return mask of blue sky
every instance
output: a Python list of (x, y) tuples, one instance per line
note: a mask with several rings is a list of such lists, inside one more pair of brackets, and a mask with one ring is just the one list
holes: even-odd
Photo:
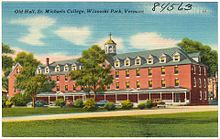
[[(18, 52), (21, 51), (26, 51), (34, 53), (35, 56), (41, 60), (49, 56), (52, 60), (63, 59), (68, 59), (74, 57), (80, 56), (81, 52), (89, 47), (93, 44), (99, 44), (102, 48), (105, 41), (109, 38), (108, 35), (110, 31), (113, 35), (112, 38), (118, 45), (118, 53), (129, 52), (150, 49), (170, 47), (174, 47), (181, 40), (186, 37), (199, 41), (205, 44), (210, 45), (213, 49), (217, 49), (217, 36), (218, 30), (217, 25), (217, 3), (192, 3), (193, 9), (187, 12), (174, 10), (170, 12), (152, 12), (153, 3), (109, 3), (105, 2), (88, 3), (84, 2), (80, 3), (72, 2), (57, 3), (41, 2), (3, 2), (2, 9), (3, 7), (3, 43), (9, 44), (14, 49)], [(57, 14), (55, 13), (16, 14), (15, 10), (23, 10), (27, 9), (32, 10), (41, 10), (44, 12), (45, 9), (58, 10), (65, 10), (70, 9), (85, 10), (89, 9), (102, 10), (121, 9), (123, 13), (92, 14), (84, 13), (86, 14), (63, 13)], [(124, 13), (124, 9), (140, 11), (144, 10), (144, 13), (134, 14), (130, 14)]]

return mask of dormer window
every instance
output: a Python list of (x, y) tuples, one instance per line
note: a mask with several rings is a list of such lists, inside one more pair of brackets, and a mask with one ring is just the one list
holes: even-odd
[(115, 67), (120, 67), (120, 62), (117, 58), (114, 63)]
[(69, 66), (66, 64), (64, 67), (64, 71), (69, 71)]
[(124, 62), (125, 67), (126, 66), (130, 66), (130, 59), (128, 58), (126, 58)]
[(37, 70), (37, 74), (41, 74), (41, 69), (40, 66)]
[(135, 65), (141, 65), (141, 58), (139, 57), (138, 56), (135, 60)]
[(160, 63), (166, 63), (166, 55), (164, 54), (163, 53), (160, 57)]
[(59, 72), (60, 70), (60, 66), (58, 64), (55, 68), (55, 72)]
[(76, 64), (73, 64), (72, 66), (72, 70), (77, 70), (77, 68)]
[(147, 64), (153, 64), (153, 57), (154, 56), (150, 55), (149, 56), (147, 59)]
[(180, 60), (180, 55), (177, 51), (173, 56), (173, 61), (175, 62), (179, 62)]
[(45, 73), (49, 73), (49, 68), (48, 65), (45, 69)]

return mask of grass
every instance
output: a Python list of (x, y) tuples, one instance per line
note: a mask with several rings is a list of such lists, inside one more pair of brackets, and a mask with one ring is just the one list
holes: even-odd
[(2, 133), (4, 137), (24, 137), (22, 136), (30, 137), (34, 136), (47, 137), (111, 137), (127, 137), (125, 136), (134, 137), (145, 137), (149, 136), (154, 137), (154, 136), (161, 137), (168, 137), (172, 136), (179, 137), (177, 136), (192, 137), (217, 137), (218, 133), (218, 115), (217, 111), (215, 112), (196, 112), (188, 113), (170, 114), (156, 115), (134, 116), (121, 117), (103, 118), (74, 119), (56, 120), (37, 121), (25, 122), (21, 122), (3, 123), (3, 128)]
[[(40, 107), (32, 108), (22, 107), (18, 107), (16, 108), (3, 108), (2, 111), (2, 115), (3, 117), (18, 116), (27, 116), (34, 115), (51, 114), (57, 114), (70, 113), (74, 113), (89, 112), (81, 108), (68, 107), (62, 108), (56, 108)], [(97, 109), (96, 112), (102, 111), (106, 111), (108, 110), (102, 109)]]

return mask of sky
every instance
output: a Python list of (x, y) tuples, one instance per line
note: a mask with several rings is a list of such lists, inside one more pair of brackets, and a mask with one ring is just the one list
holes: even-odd
[[(186, 2), (181, 5), (181, 2), (171, 3), (168, 6), (175, 4), (173, 10), (169, 11), (165, 8), (161, 13), (160, 10), (169, 3), (139, 2), (118, 2), (114, 3), (106, 2), (94, 2), (92, 3), (84, 2), (3, 2), (2, 7), (3, 12), (2, 19), (3, 43), (10, 45), (16, 52), (25, 51), (33, 53), (36, 58), (45, 63), (46, 56), (50, 58), (50, 61), (70, 59), (79, 57), (82, 51), (87, 49), (92, 45), (96, 44), (103, 48), (105, 43), (109, 38), (109, 34), (111, 31), (112, 38), (117, 44), (117, 53), (133, 52), (136, 51), (173, 47), (184, 38), (189, 38), (193, 40), (199, 41), (204, 44), (208, 45), (217, 50), (218, 42), (218, 26), (217, 3), (192, 3)], [(188, 8), (186, 4), (192, 4), (192, 10), (178, 10), (178, 6)], [(88, 8), (98, 11), (108, 11), (108, 13), (87, 13)], [(46, 13), (45, 10), (58, 11), (61, 13)], [(141, 12), (139, 13), (126, 13), (125, 10)], [(159, 4), (153, 12), (152, 8), (157, 4)], [(85, 11), (80, 14), (74, 11), (80, 11)], [(115, 12), (121, 9), (121, 13), (117, 13)]]

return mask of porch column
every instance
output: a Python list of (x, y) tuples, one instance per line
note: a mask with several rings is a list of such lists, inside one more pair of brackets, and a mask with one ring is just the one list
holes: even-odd
[(149, 91), (149, 100), (151, 100), (151, 93)]
[(104, 99), (106, 102), (106, 94), (104, 94)]
[(186, 104), (186, 91), (184, 92), (185, 96), (185, 99), (184, 100)]
[(48, 104), (50, 104), (50, 96), (48, 96)]
[(73, 102), (75, 100), (75, 96), (73, 94), (72, 99), (73, 97)]
[(116, 100), (115, 100), (117, 104), (117, 94), (116, 92), (115, 94), (115, 98)]
[(174, 103), (174, 92), (172, 92), (172, 103)]
[(139, 93), (137, 93), (137, 103), (139, 103)]
[(65, 102), (65, 96), (63, 96), (64, 100)]
[(129, 100), (129, 93), (127, 93), (127, 100)]
[(160, 100), (162, 100), (162, 92), (160, 92)]

